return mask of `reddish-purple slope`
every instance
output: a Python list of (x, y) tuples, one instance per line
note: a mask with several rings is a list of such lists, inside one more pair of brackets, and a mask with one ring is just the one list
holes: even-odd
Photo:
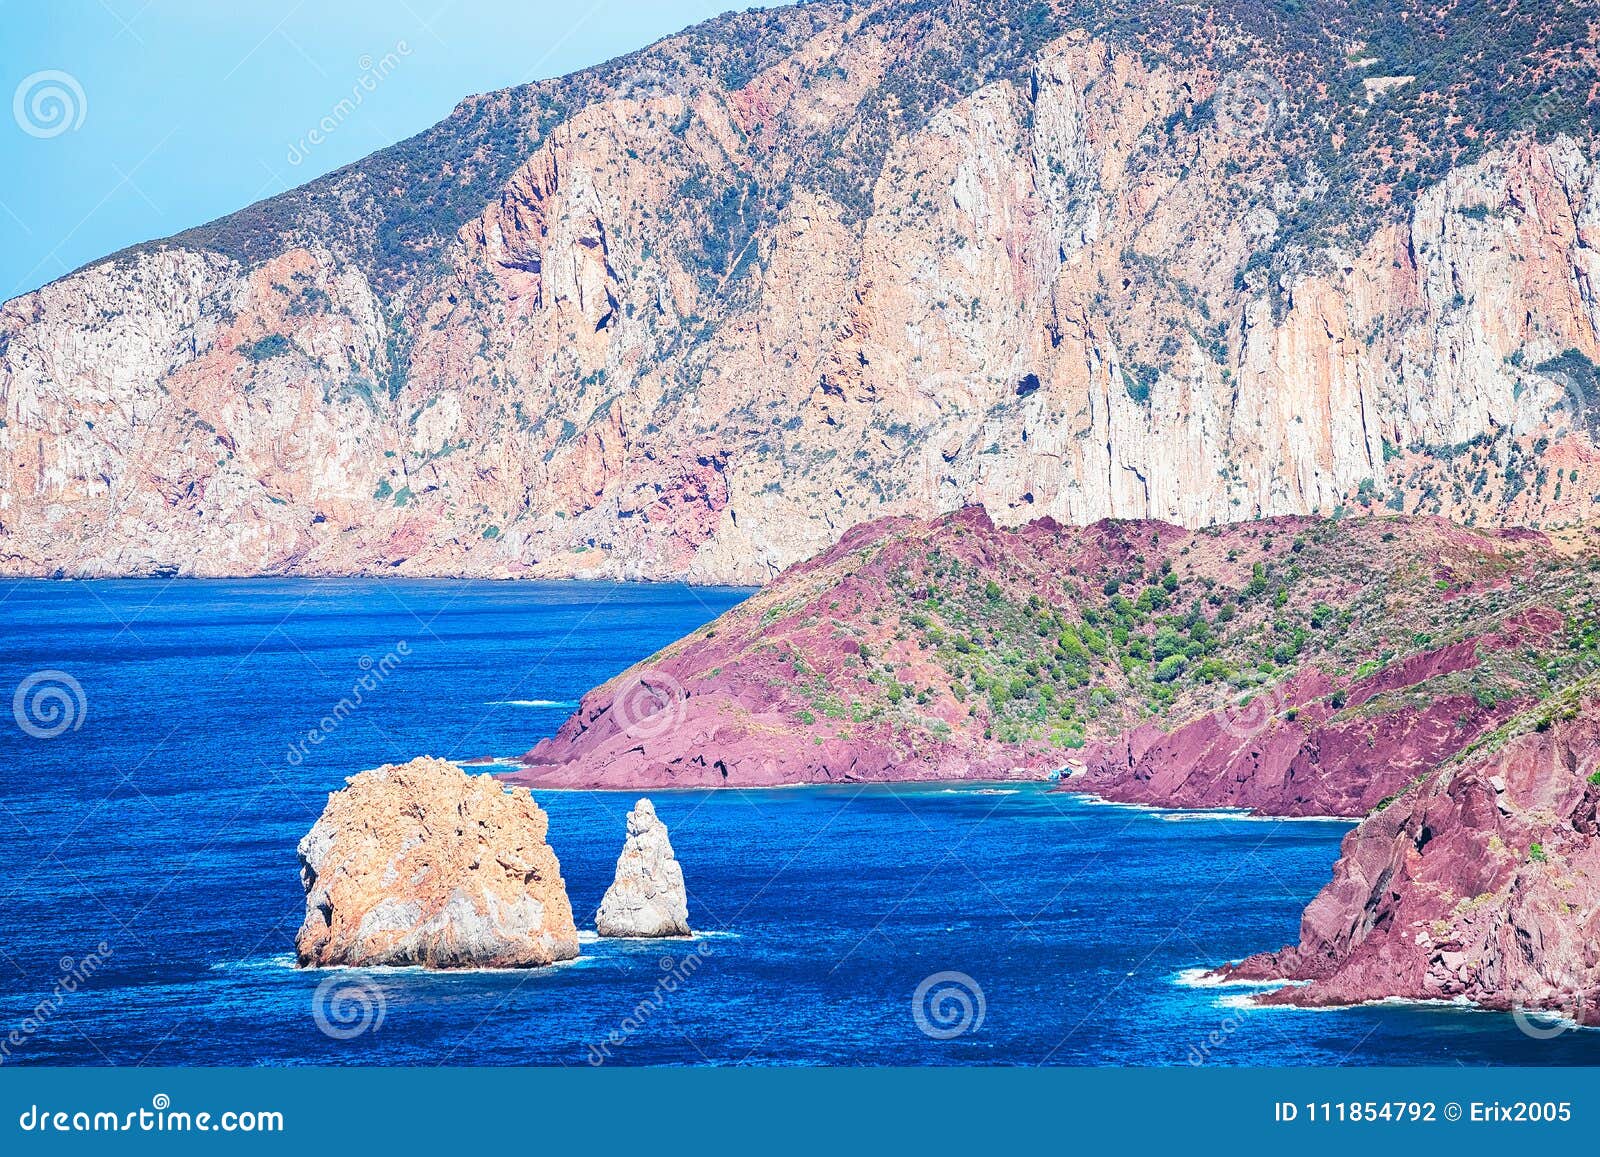
[(1066, 786), (1122, 800), (1181, 806), (1239, 805), (1279, 814), (1361, 814), (1549, 690), (1548, 654), (1566, 645), (1562, 603), (1586, 576), (1537, 534), (1473, 532), (1433, 519), (1342, 520), (1278, 519), (1193, 533), (1163, 523), (1109, 522), (1073, 529), (1042, 520), (1014, 530), (997, 529), (981, 510), (970, 509), (928, 523), (899, 517), (861, 527), (719, 619), (589, 693), (558, 733), (525, 756), (519, 782), (574, 787), (758, 786), (804, 782), (1065, 776)]
[(1316, 1007), (1388, 998), (1466, 1000), (1490, 1009), (1546, 1009), (1583, 1024), (1600, 1024), (1600, 718), (1595, 699), (1575, 696), (1525, 717), (1475, 754), (1429, 774), (1415, 787), (1364, 821), (1346, 837), (1332, 880), (1304, 912), (1300, 943), (1223, 970), (1231, 978), (1309, 980), (1261, 999)]

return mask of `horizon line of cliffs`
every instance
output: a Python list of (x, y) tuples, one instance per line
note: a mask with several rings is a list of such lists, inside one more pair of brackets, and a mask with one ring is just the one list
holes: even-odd
[[(526, 788), (505, 785), (490, 775), (469, 775), (453, 762), (421, 756), (403, 765), (385, 765), (348, 778), (344, 788), (330, 793), (326, 808), (298, 846), (306, 914), (295, 939), (297, 964), (302, 967), (413, 965), (433, 969), (541, 967), (580, 956), (578, 932), (558, 859), (547, 841), (549, 820)], [(640, 938), (689, 937), (686, 888), (666, 830), (648, 799), (640, 799), (626, 820), (627, 833), (614, 878), (596, 915), (600, 936)]]
[[(978, 21), (968, 5), (876, 0), (728, 17), (573, 77), (473, 97), (427, 133), (218, 221), (102, 259), (0, 306), (0, 575), (363, 574), (760, 582), (883, 510), (922, 517), (981, 501), (1003, 522), (1153, 515), (1191, 526), (1242, 515), (1393, 506), (1488, 521), (1566, 523), (1593, 518), (1600, 445), (1600, 171), (1585, 45), (1528, 46), (1553, 28), (1531, 4), (1505, 10), (1518, 32), (1481, 55), (1437, 52), (1444, 16), (1412, 0), (1365, 33), (1318, 10), (1182, 4), (1129, 38), (1060, 5), (1014, 2)], [(1345, 105), (1361, 70), (1348, 47), (1369, 34), (1397, 50), (1413, 35), (1430, 60), (1430, 81)], [(1258, 95), (1263, 120), (1228, 115), (1242, 79)], [(1543, 130), (1510, 111), (1536, 98)]]
[(1600, 609), (1595, 600), (1600, 561), (1588, 539), (1558, 545), (1540, 532), (1470, 530), (1436, 518), (1274, 519), (1195, 531), (1147, 520), (1065, 528), (1046, 518), (1008, 530), (971, 508), (931, 521), (892, 517), (857, 529), (719, 618), (585, 695), (573, 715), (507, 778), (528, 786), (619, 789), (918, 779), (1061, 778), (1061, 789), (1165, 807), (1245, 807), (1267, 815), (1357, 818), (1328, 888), (1307, 908), (1300, 944), (1223, 970), (1218, 978), (1310, 980), (1263, 999), (1307, 1005), (1397, 997), (1470, 1000), (1489, 1008), (1551, 1008), (1580, 1023), (1600, 1024), (1600, 857), (1595, 809), (1600, 796)]

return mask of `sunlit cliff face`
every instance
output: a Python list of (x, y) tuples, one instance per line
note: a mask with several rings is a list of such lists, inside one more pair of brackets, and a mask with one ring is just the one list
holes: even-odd
[(875, 5), (786, 10), (707, 25), (594, 74), (469, 100), (441, 127), (341, 174), (203, 230), (106, 261), (5, 305), (0, 315), (0, 569), (41, 574), (327, 572), (632, 577), (759, 582), (882, 513), (931, 514), (981, 502), (999, 523), (1150, 516), (1192, 526), (1279, 513), (1394, 510), (1489, 523), (1574, 523), (1593, 516), (1597, 338), (1595, 165), (1579, 135), (1476, 125), (1459, 157), (1411, 134), (1440, 93), (1383, 77), (1383, 65), (1301, 52), (1285, 64), (1259, 30), (1200, 26), (1165, 48), (1067, 13), (1004, 38), (983, 61), (926, 55), (978, 37), (962, 5), (913, 14)]

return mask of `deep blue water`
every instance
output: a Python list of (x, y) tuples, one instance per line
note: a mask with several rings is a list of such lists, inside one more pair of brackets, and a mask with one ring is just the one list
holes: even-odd
[[(765, 1064), (1174, 1064), (1574, 1063), (1600, 1061), (1600, 1033), (1529, 1039), (1506, 1017), (1455, 1009), (1390, 1007), (1320, 1012), (1236, 1008), (1238, 992), (1183, 986), (1182, 971), (1293, 940), (1301, 908), (1327, 878), (1344, 826), (1137, 811), (1094, 804), (1044, 790), (834, 787), (653, 794), (689, 879), (695, 942), (587, 942), (580, 962), (537, 972), (431, 976), (413, 970), (298, 972), (285, 964), (303, 910), (293, 847), (346, 774), (426, 752), (459, 759), (519, 753), (558, 725), (582, 691), (737, 602), (743, 592), (664, 586), (450, 582), (255, 580), (0, 585), (0, 697), (39, 671), (65, 671), (83, 691), (68, 690), (73, 725), (51, 739), (30, 736), (0, 709), (0, 1060), (17, 1063)], [(632, 795), (540, 792), (581, 927), (610, 879)], [(391, 672), (320, 744), (294, 748), (370, 666)], [(928, 978), (949, 973), (965, 1001), (931, 999), (919, 1024), (912, 998)], [(35, 732), (61, 725), (49, 716), (29, 719)]]

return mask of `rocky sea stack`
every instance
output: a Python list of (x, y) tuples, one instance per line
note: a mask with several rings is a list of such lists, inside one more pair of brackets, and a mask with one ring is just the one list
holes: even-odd
[(689, 936), (687, 898), (681, 865), (676, 861), (665, 824), (658, 818), (650, 799), (640, 798), (627, 820), (627, 834), (613, 882), (603, 897), (595, 922), (600, 936), (646, 938)]
[(323, 814), (297, 847), (306, 899), (306, 917), (295, 940), (300, 966), (421, 965), (428, 968), (537, 967), (578, 956), (577, 932), (558, 860), (546, 841), (548, 818), (524, 788), (508, 788), (490, 777), (469, 776), (453, 763), (423, 756), (403, 765), (389, 765), (352, 776), (344, 789), (331, 793)]

